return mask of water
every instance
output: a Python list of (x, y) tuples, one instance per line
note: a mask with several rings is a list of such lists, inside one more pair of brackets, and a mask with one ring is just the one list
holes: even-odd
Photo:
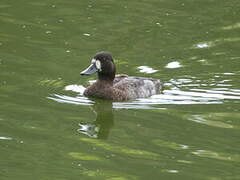
[[(136, 1), (81, 1), (77, 2), (60, 0), (26, 1), (13, 1), (1, 0), (0, 5), (0, 172), (1, 180), (24, 179), (57, 180), (82, 179), (137, 179), (207, 179), (211, 180), (230, 179), (240, 179), (240, 146), (239, 142), (240, 114), (240, 89), (239, 82), (240, 72), (239, 3), (235, 1), (168, 1), (164, 0)], [(118, 72), (136, 76), (160, 78), (167, 86), (163, 93), (144, 99), (139, 99), (127, 102), (112, 102), (87, 98), (82, 95), (84, 88), (97, 77), (80, 77), (79, 73), (89, 64), (92, 55), (103, 50), (112, 52), (116, 63)]]

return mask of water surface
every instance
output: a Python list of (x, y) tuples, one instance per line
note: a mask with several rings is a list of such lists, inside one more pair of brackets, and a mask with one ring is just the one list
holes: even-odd
[[(24, 180), (33, 178), (42, 180), (97, 179), (131, 179), (135, 180), (146, 179), (207, 179), (211, 180), (240, 179), (240, 146), (239, 142), (240, 114), (240, 88), (239, 84), (240, 70), (239, 3), (233, 0), (225, 1), (186, 1), (147, 0), (141, 1), (84, 1), (44, 0), (40, 2), (27, 0), (21, 1), (13, 1), (1, 0), (0, 5), (0, 174), (2, 180)], [(84, 88), (97, 77), (80, 77), (79, 73), (88, 65), (92, 56), (102, 50), (112, 52), (119, 72), (137, 76), (160, 78), (167, 86), (163, 93), (152, 97), (125, 102), (112, 102), (87, 98), (82, 95)]]

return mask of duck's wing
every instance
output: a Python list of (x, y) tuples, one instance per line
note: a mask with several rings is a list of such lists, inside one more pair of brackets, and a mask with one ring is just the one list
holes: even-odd
[(128, 94), (129, 98), (129, 99), (140, 98), (148, 97), (153, 95), (156, 94), (160, 93), (163, 87), (163, 83), (158, 79), (147, 78), (139, 77), (133, 77), (129, 76), (131, 77), (126, 77), (122, 79), (122, 80), (115, 84), (114, 83), (114, 88), (116, 88), (122, 90)]
[(115, 78), (113, 82), (113, 84), (115, 84), (119, 82), (125, 78), (129, 76), (126, 74), (117, 74), (115, 77)]

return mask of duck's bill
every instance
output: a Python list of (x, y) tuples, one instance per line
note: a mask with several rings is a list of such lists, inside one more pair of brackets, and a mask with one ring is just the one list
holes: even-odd
[(91, 64), (90, 66), (80, 73), (80, 75), (90, 75), (98, 71), (97, 70), (97, 69), (94, 64)]

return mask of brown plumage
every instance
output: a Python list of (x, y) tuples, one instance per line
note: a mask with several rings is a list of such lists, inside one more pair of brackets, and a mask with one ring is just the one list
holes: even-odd
[(116, 68), (112, 58), (111, 54), (104, 52), (100, 52), (95, 55), (90, 66), (87, 69), (80, 73), (82, 75), (88, 75), (92, 74), (96, 72), (98, 73), (98, 77), (97, 81), (88, 87), (84, 92), (85, 96), (111, 100), (122, 101), (139, 98), (145, 98), (161, 92), (163, 87), (163, 83), (158, 79), (139, 77), (129, 76), (124, 74), (115, 76)]

